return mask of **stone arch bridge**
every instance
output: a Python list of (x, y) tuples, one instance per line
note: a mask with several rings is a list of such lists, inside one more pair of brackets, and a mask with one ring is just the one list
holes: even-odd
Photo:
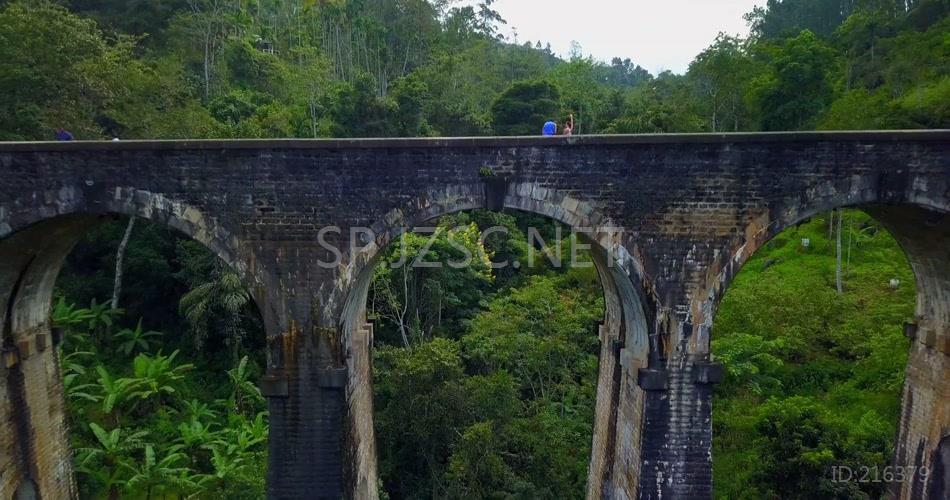
[(901, 498), (946, 498), (950, 475), (950, 131), (391, 140), (0, 143), (0, 318), (3, 362), (0, 366), (0, 498), (64, 499), (76, 496), (63, 409), (63, 391), (55, 348), (62, 335), (48, 321), (53, 284), (65, 256), (84, 231), (109, 215), (135, 215), (176, 228), (202, 243), (236, 269), (249, 286), (266, 322), (269, 370), (262, 384), (271, 412), (268, 490), (270, 498), (375, 498), (376, 470), (370, 369), (372, 330), (363, 310), (374, 256), (402, 231), (443, 214), (472, 208), (515, 209), (544, 215), (587, 232), (604, 288), (606, 311), (599, 331), (602, 345), (588, 494), (590, 498), (707, 498), (711, 496), (711, 389), (723, 372), (710, 356), (711, 327), (719, 300), (746, 259), (773, 235), (811, 216), (838, 207), (861, 207), (887, 226), (902, 245), (915, 271), (918, 291), (917, 318), (909, 318), (904, 332), (912, 339), (894, 465), (930, 467), (929, 479), (890, 485), (892, 494)]

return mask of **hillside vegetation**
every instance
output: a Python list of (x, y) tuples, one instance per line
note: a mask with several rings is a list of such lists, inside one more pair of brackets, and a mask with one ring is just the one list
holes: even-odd
[[(876, 467), (881, 471), (891, 458), (900, 412), (900, 396), (909, 343), (903, 335), (903, 323), (914, 316), (915, 282), (909, 264), (893, 238), (863, 212), (846, 211), (843, 217), (843, 294), (836, 293), (836, 240), (829, 237), (829, 215), (781, 233), (748, 261), (724, 298), (714, 324), (713, 354), (727, 367), (727, 379), (717, 388), (714, 403), (714, 483), (718, 498), (879, 498), (883, 492), (883, 483), (833, 483), (831, 466)], [(809, 247), (802, 246), (802, 239), (809, 240)]]
[(950, 126), (949, 0), (773, 0), (748, 15), (753, 30), (747, 39), (722, 34), (694, 59), (686, 75), (651, 75), (626, 57), (604, 63), (585, 57), (579, 49), (562, 60), (539, 42), (513, 43), (499, 35), (504, 21), (487, 0), (467, 8), (445, 0), (61, 0), (14, 0), (0, 5), (0, 132), (0, 140), (50, 139), (60, 126), (82, 139), (125, 138), (460, 136), (541, 132), (541, 116), (563, 122), (571, 112), (577, 117), (576, 134), (822, 129), (937, 128)]

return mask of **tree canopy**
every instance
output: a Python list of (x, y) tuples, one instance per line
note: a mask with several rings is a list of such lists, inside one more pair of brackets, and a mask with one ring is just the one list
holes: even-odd
[(546, 120), (564, 121), (569, 113), (576, 115), (575, 133), (734, 131), (896, 127), (905, 128), (947, 127), (946, 95), (949, 59), (944, 38), (950, 6), (946, 0), (773, 0), (749, 14), (751, 33), (747, 39), (721, 35), (696, 58), (685, 75), (651, 75), (628, 57), (602, 62), (574, 53), (562, 60), (540, 41), (515, 43), (499, 34), (504, 21), (488, 0), (466, 7), (445, 1), (397, 0), (270, 1), (186, 0), (155, 2), (12, 0), (0, 6), (0, 139), (48, 139), (59, 126), (73, 131), (78, 139), (119, 138), (308, 137), (535, 135)]

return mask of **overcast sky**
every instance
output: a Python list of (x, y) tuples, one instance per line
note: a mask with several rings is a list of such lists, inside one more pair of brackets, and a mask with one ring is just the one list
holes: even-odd
[(692, 59), (712, 42), (720, 31), (735, 35), (748, 35), (748, 27), (742, 16), (764, 0), (498, 0), (493, 6), (509, 24), (502, 31), (510, 37), (512, 28), (516, 30), (519, 43), (530, 41), (550, 42), (554, 51), (563, 56), (568, 55), (571, 41), (575, 40), (580, 44), (585, 55), (591, 55), (597, 59), (608, 61), (613, 57), (628, 58), (655, 74), (663, 70), (684, 73)]

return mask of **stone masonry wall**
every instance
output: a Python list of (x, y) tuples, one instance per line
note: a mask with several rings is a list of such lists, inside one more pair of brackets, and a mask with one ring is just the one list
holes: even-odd
[[(203, 243), (240, 273), (261, 309), (268, 333), (268, 375), (262, 384), (271, 406), (269, 493), (270, 498), (371, 498), (374, 450), (369, 402), (368, 355), (351, 323), (360, 278), (396, 228), (459, 209), (506, 207), (538, 213), (575, 225), (622, 228), (622, 235), (601, 242), (606, 251), (624, 261), (624, 293), (651, 316), (641, 325), (628, 306), (611, 329), (619, 337), (601, 350), (616, 354), (621, 370), (602, 369), (603, 398), (599, 398), (597, 456), (592, 457), (591, 497), (642, 498), (708, 497), (711, 490), (711, 385), (718, 376), (709, 356), (710, 327), (718, 300), (751, 251), (788, 224), (819, 211), (841, 206), (883, 207), (889, 227), (928, 228), (897, 235), (915, 266), (921, 295), (916, 322), (919, 340), (929, 351), (912, 352), (898, 464), (935, 456), (938, 444), (946, 435), (946, 353), (950, 272), (947, 253), (935, 251), (934, 234), (950, 234), (950, 131), (894, 132), (392, 140), (147, 142), (0, 144), (0, 305), (7, 343), (30, 337), (39, 354), (23, 357), (21, 371), (0, 371), (0, 440), (0, 483), (5, 497), (29, 475), (55, 499), (72, 496), (61, 387), (52, 351), (38, 348), (50, 332), (47, 320), (53, 279), (68, 246), (24, 239), (31, 229), (77, 237), (94, 216), (117, 213), (137, 215), (178, 229)], [(351, 228), (366, 226), (376, 233), (351, 242)], [(346, 251), (351, 244), (372, 249), (354, 259)], [(345, 250), (333, 266), (319, 266), (337, 257), (323, 242)], [(28, 426), (13, 424), (28, 409)], [(338, 226), (339, 232), (322, 233), (327, 226)]]

